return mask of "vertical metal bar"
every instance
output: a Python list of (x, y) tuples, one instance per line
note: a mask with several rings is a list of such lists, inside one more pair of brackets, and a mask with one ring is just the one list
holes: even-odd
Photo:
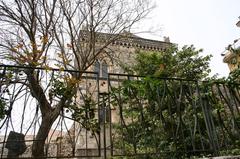
[(106, 100), (105, 99), (106, 93), (100, 93), (102, 101), (102, 106), (101, 107), (103, 111), (103, 143), (104, 157), (103, 155), (104, 159), (108, 158), (107, 157), (106, 146)]
[[(211, 147), (211, 149), (212, 147), (215, 153), (216, 151), (216, 147), (214, 138), (212, 132), (212, 130), (210, 122), (209, 115), (206, 109), (207, 109), (206, 104), (206, 100), (203, 101), (200, 91), (199, 87), (199, 83), (197, 81), (197, 91), (200, 101), (200, 103), (202, 110), (205, 122), (208, 135)], [(204, 86), (205, 88), (205, 85)]]
[(99, 141), (98, 148), (98, 156), (101, 157), (101, 146), (102, 148), (101, 143), (101, 129), (100, 114), (100, 110), (101, 112), (100, 107), (100, 102), (99, 97), (100, 99), (100, 95), (99, 90), (100, 92), (99, 87), (99, 73), (97, 72), (96, 80), (97, 84), (97, 101), (98, 105), (97, 103), (98, 109), (97, 107), (98, 111), (98, 122), (99, 130), (98, 137)]
[[(126, 148), (124, 139), (123, 135), (124, 129), (125, 124), (124, 126), (123, 112), (122, 108), (123, 110), (123, 105), (121, 95), (119, 90), (118, 93), (118, 97), (117, 97), (119, 101), (118, 100), (119, 114), (120, 119), (121, 131), (121, 137), (123, 142), (122, 145), (122, 153), (124, 153), (120, 155), (126, 155), (126, 151), (125, 147)], [(118, 89), (121, 87), (120, 84), (120, 78), (119, 76), (121, 75), (117, 75)]]
[[(177, 109), (176, 107), (177, 112), (176, 113), (177, 117), (175, 118), (178, 118), (178, 122), (176, 132), (176, 136), (178, 136), (178, 132), (180, 136), (180, 130), (178, 130), (182, 127), (181, 118), (181, 103), (183, 91), (182, 93), (183, 90), (182, 85), (182, 79), (180, 82), (180, 88), (179, 97), (176, 95), (175, 94), (176, 100), (175, 98), (176, 102), (176, 105)], [(176, 91), (175, 93), (177, 93)]]
[(104, 148), (104, 159), (106, 159), (107, 155), (106, 154), (106, 106), (104, 96), (103, 97), (103, 103), (104, 115), (103, 130), (103, 134), (104, 132), (103, 137), (103, 138), (104, 146), (103, 144)]
[[(108, 107), (110, 112), (109, 115), (109, 123), (110, 131), (109, 129), (110, 135), (110, 144), (111, 152), (111, 156), (113, 156), (113, 140), (112, 135), (113, 137), (112, 132), (112, 113), (110, 99), (110, 95), (108, 95)], [(110, 93), (110, 81), (111, 83), (110, 78), (110, 74), (108, 74), (108, 93)]]
[[(5, 146), (7, 133), (9, 125), (9, 121), (10, 115), (9, 115), (5, 118), (7, 118), (6, 130), (5, 131), (4, 137), (3, 144), (1, 152), (1, 159), (3, 158), (4, 148)], [(11, 113), (11, 112), (10, 111), (10, 113)]]
[[(85, 139), (86, 143), (85, 141), (86, 146), (85, 149), (86, 147), (85, 152), (87, 157), (88, 155), (88, 135), (87, 137), (88, 133), (88, 131), (89, 130), (85, 129), (85, 135), (86, 141)], [(86, 110), (85, 109), (85, 111), (86, 111)]]

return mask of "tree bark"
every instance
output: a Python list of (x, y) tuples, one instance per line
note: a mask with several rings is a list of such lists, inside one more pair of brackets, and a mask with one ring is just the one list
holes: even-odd
[(48, 136), (50, 130), (54, 122), (57, 118), (59, 115), (64, 102), (63, 100), (60, 101), (58, 105), (55, 106), (55, 108), (51, 107), (51, 105), (47, 99), (47, 98), (38, 80), (34, 71), (35, 70), (28, 70), (24, 72), (26, 72), (30, 87), (29, 87), (34, 98), (35, 97), (36, 98), (39, 104), (40, 109), (42, 117), (41, 123), (35, 139), (34, 138), (32, 149), (32, 156), (35, 158), (42, 158), (46, 157), (44, 153), (44, 150), (45, 142)]
[(42, 119), (39, 130), (33, 143), (32, 150), (32, 154), (33, 158), (42, 158), (46, 157), (44, 153), (44, 148), (45, 142), (48, 136), (50, 130), (53, 124), (57, 117), (58, 116), (52, 115), (52, 112), (48, 112), (50, 113), (42, 117)]

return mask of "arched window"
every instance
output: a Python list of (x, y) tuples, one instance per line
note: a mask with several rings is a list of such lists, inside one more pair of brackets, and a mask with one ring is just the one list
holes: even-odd
[(102, 64), (102, 76), (103, 78), (107, 78), (108, 76), (108, 64), (104, 61)]
[[(94, 64), (94, 70), (92, 71), (97, 72), (98, 72), (100, 77), (100, 62), (97, 60)], [(95, 77), (97, 76), (96, 74)]]

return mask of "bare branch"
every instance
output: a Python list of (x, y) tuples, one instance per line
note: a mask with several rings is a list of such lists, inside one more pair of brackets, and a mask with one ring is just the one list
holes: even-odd
[[(42, 77), (39, 77), (37, 66), (48, 68), (57, 65), (59, 68), (72, 69), (83, 71), (87, 70), (98, 58), (107, 56), (114, 57), (113, 52), (105, 52), (110, 44), (120, 38), (124, 38), (123, 31), (130, 31), (135, 24), (145, 17), (147, 13), (152, 9), (149, 3), (150, 0), (63, 0), (8, 0), (0, 0), (0, 21), (1, 25), (0, 32), (0, 59), (7, 64), (11, 62), (17, 65), (27, 66), (32, 69), (25, 70), (27, 82), (26, 88), (30, 89), (31, 95), (37, 100), (42, 115), (42, 119), (36, 139), (41, 142), (34, 142), (32, 151), (34, 157), (44, 156), (44, 144), (48, 133), (53, 123), (59, 115), (63, 107), (68, 104), (69, 100), (63, 97), (54, 103), (48, 98), (47, 90), (50, 86), (44, 89), (43, 85), (44, 81)], [(108, 34), (105, 38), (101, 38), (100, 33)], [(81, 74), (78, 74), (78, 78), (81, 78)], [(68, 78), (76, 78), (74, 75)], [(67, 87), (71, 84), (66, 83)]]

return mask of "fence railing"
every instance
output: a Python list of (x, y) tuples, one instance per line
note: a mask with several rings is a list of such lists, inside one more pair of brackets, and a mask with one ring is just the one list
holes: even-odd
[[(170, 156), (180, 158), (203, 155), (218, 155), (225, 151), (237, 150), (240, 149), (240, 141), (239, 137), (240, 133), (240, 96), (238, 84), (220, 82), (208, 81), (203, 82), (199, 81), (169, 78), (152, 78), (148, 77), (119, 74), (109, 74), (107, 79), (100, 79), (97, 73), (45, 68), (36, 68), (1, 65), (0, 70), (0, 149), (1, 158), (33, 158), (33, 142), (38, 142), (37, 135), (41, 126), (42, 116), (41, 101), (37, 100), (29, 81), (27, 74), (29, 70), (33, 70), (33, 76), (36, 81), (41, 87), (45, 96), (51, 107), (51, 109), (55, 109), (61, 99), (67, 97), (66, 94), (72, 94), (71, 99), (62, 106), (59, 114), (48, 133), (45, 141), (44, 154), (42, 157), (55, 158), (82, 158), (80, 157), (104, 158), (122, 156), (136, 156), (166, 158)], [(72, 90), (68, 90), (69, 83), (73, 85)]]
[(187, 157), (197, 155), (219, 155), (230, 150), (239, 151), (240, 145), (238, 137), (240, 134), (240, 103), (239, 84), (211, 81), (207, 81), (203, 82), (199, 81), (169, 78), (151, 78), (126, 75), (109, 74), (109, 85), (111, 94), (109, 100), (116, 112), (115, 119), (111, 124), (112, 139), (112, 155), (120, 156), (145, 155), (170, 156), (180, 158), (180, 156)]
[[(69, 93), (73, 91), (77, 93), (71, 97), (71, 102), (69, 102), (62, 107), (56, 119), (48, 133), (45, 141), (44, 153), (44, 157), (53, 158), (60, 157), (86, 157), (101, 156), (101, 152), (103, 148), (101, 145), (101, 139), (103, 135), (99, 130), (100, 127), (99, 118), (103, 118), (100, 116), (99, 101), (99, 81), (97, 73), (89, 72), (84, 72), (46, 68), (34, 68), (26, 67), (6, 66), (0, 66), (0, 90), (1, 108), (0, 112), (1, 116), (0, 127), (0, 146), (1, 158), (32, 158), (33, 143), (38, 141), (36, 137), (41, 126), (42, 116), (40, 102), (42, 101), (37, 100), (29, 82), (26, 72), (32, 70), (36, 81), (41, 87), (48, 102), (52, 109), (55, 109), (56, 105)], [(74, 85), (74, 90), (67, 90), (66, 82), (76, 82)], [(62, 93), (66, 91), (63, 95)]]

